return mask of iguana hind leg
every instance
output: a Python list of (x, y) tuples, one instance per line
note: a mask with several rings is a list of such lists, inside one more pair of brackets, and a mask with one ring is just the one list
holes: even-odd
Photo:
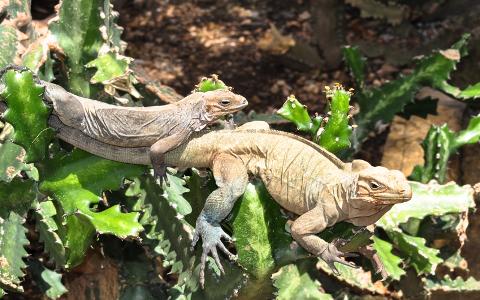
[(150, 148), (150, 158), (154, 172), (155, 178), (159, 178), (162, 184), (166, 177), (166, 167), (165, 163), (164, 158), (165, 153), (174, 149), (187, 139), (189, 135), (187, 131), (183, 131), (185, 132), (176, 133), (159, 140), (153, 144)]
[(231, 258), (235, 257), (226, 249), (221, 240), (222, 238), (231, 241), (231, 237), (222, 230), (220, 223), (231, 211), (236, 200), (244, 193), (248, 180), (247, 169), (241, 160), (228, 154), (219, 154), (213, 161), (212, 169), (218, 188), (209, 195), (202, 211), (196, 222), (195, 232), (192, 243), (193, 248), (200, 238), (202, 239), (203, 248), (200, 265), (200, 284), (204, 287), (204, 277), (206, 258), (210, 252), (222, 273), (224, 273), (217, 251), (217, 247)]

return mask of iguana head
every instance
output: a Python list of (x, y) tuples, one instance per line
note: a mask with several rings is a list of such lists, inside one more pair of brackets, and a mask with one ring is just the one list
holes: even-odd
[(411, 199), (412, 195), (412, 190), (404, 174), (396, 170), (392, 170), (382, 167), (372, 167), (369, 163), (362, 160), (354, 160), (351, 164), (351, 172), (358, 174), (358, 178), (356, 191), (355, 200), (378, 205), (392, 205), (398, 203), (405, 202)]
[(210, 121), (216, 120), (222, 116), (239, 111), (248, 105), (246, 98), (240, 95), (234, 93), (228, 90), (222, 90), (217, 90), (205, 92), (203, 93), (205, 118)]

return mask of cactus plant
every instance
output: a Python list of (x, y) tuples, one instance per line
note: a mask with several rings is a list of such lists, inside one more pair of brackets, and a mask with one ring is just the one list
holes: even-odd
[(424, 152), (425, 162), (423, 166), (416, 166), (413, 171), (411, 177), (414, 180), (426, 183), (427, 182), (434, 179), (440, 182), (445, 182), (449, 157), (456, 152), (461, 147), (467, 144), (476, 144), (480, 139), (480, 115), (470, 119), (467, 128), (457, 133), (455, 133), (449, 129), (448, 125), (445, 124), (441, 126), (432, 126), (422, 144)]
[(335, 84), (333, 88), (327, 87), (324, 89), (329, 100), (329, 110), (327, 113), (328, 117), (324, 117), (317, 115), (311, 118), (306, 107), (299, 102), (293, 95), (289, 97), (283, 105), (276, 113), (282, 117), (292, 122), (296, 125), (298, 130), (307, 132), (312, 136), (313, 140), (330, 152), (337, 153), (350, 147), (350, 137), (352, 133), (352, 126), (349, 125), (350, 113), (350, 108), (349, 102), (352, 94), (351, 90), (347, 91), (339, 84)]

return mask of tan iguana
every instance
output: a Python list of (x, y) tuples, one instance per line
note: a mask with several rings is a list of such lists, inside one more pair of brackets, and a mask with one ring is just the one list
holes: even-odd
[[(249, 174), (260, 177), (271, 195), (282, 207), (299, 215), (290, 228), (292, 237), (309, 252), (321, 258), (338, 274), (333, 262), (354, 266), (341, 258), (352, 255), (339, 251), (334, 244), (329, 244), (315, 234), (340, 221), (346, 221), (358, 226), (366, 226), (375, 222), (396, 203), (404, 202), (411, 199), (412, 191), (404, 175), (399, 171), (373, 166), (362, 160), (355, 160), (350, 163), (344, 163), (333, 155), (314, 143), (292, 134), (268, 129), (268, 124), (261, 122), (250, 122), (234, 130), (214, 131), (202, 134), (197, 134), (175, 149), (165, 154), (165, 161), (167, 165), (185, 168), (192, 167), (212, 169), (218, 188), (210, 194), (196, 223), (193, 245), (201, 238), (203, 243), (200, 280), (203, 286), (206, 255), (211, 254), (222, 271), (216, 247), (233, 258), (220, 239), (232, 240), (221, 228), (220, 223), (230, 213), (235, 202), (245, 191)], [(137, 164), (149, 164), (149, 147), (129, 148), (112, 146), (84, 136), (79, 130), (66, 126), (53, 116), (50, 120), (50, 125), (56, 129), (58, 137), (82, 149), (108, 159)]]

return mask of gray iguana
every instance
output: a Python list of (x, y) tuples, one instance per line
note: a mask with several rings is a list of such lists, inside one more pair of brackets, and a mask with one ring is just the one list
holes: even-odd
[[(77, 96), (68, 92), (62, 87), (56, 84), (40, 80), (36, 77), (37, 84), (45, 87), (44, 98), (47, 103), (53, 106), (53, 114), (65, 125), (79, 130), (84, 134), (100, 142), (121, 147), (150, 147), (150, 158), (155, 174), (162, 179), (165, 175), (166, 169), (164, 162), (164, 154), (177, 147), (193, 133), (201, 130), (221, 117), (243, 109), (248, 103), (245, 98), (226, 89), (204, 92), (195, 92), (177, 102), (168, 105), (144, 107), (127, 107), (117, 106)], [(0, 70), (0, 79), (7, 70), (25, 71), (29, 69), (20, 66), (10, 65)]]

